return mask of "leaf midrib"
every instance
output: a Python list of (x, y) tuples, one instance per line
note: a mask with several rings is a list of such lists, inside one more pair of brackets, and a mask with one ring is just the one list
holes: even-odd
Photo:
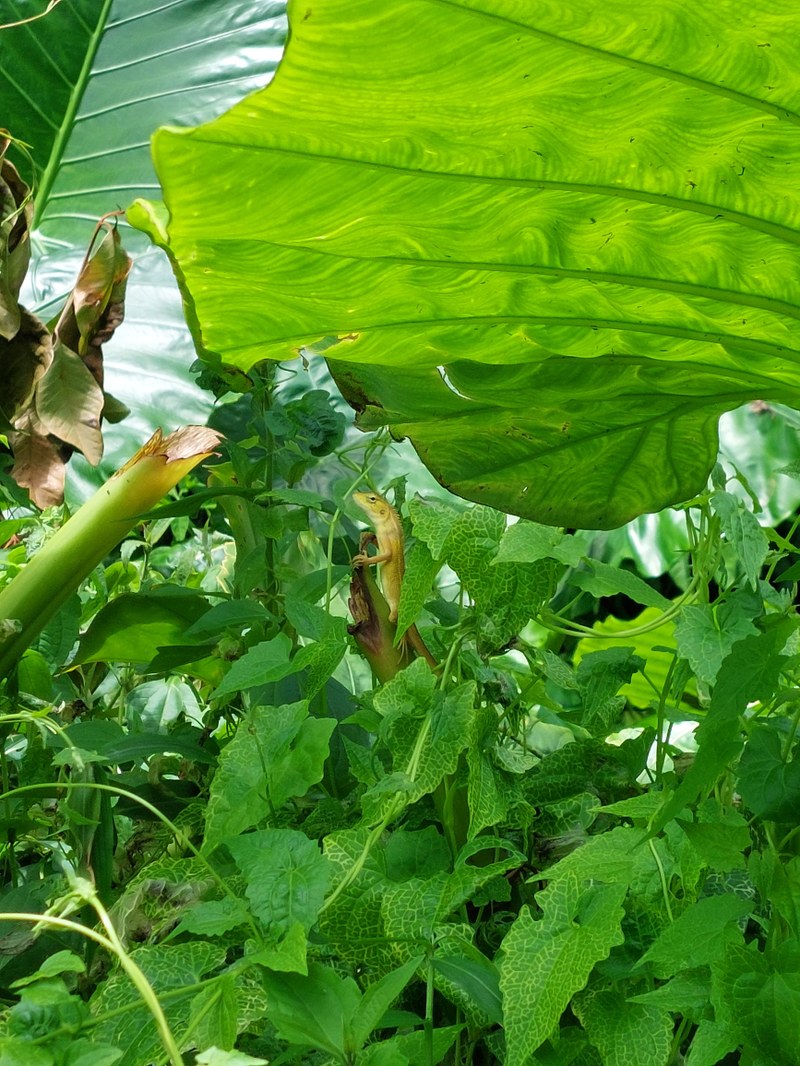
[(32, 229), (38, 228), (48, 205), (52, 188), (59, 172), (64, 154), (76, 120), (77, 113), (87, 85), (92, 75), (92, 70), (95, 58), (104, 34), (113, 0), (102, 0), (102, 7), (93, 30), (89, 36), (82, 66), (69, 97), (67, 105), (52, 146), (49, 158), (36, 193), (34, 217), (32, 223)]

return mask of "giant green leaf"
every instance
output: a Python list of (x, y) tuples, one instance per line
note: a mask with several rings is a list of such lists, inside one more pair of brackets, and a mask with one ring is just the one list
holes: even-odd
[(160, 130), (153, 151), (170, 218), (139, 204), (134, 217), (169, 249), (185, 291), (196, 340), (207, 356), (243, 369), (264, 358), (284, 359), (301, 350), (324, 350), (345, 396), (359, 409), (363, 427), (385, 424), (408, 436), (437, 478), (462, 495), (552, 523), (608, 527), (693, 494), (702, 486), (717, 452), (717, 416), (754, 397), (800, 403), (800, 270), (798, 263), (800, 16), (790, 6), (773, 5), (753, 15), (739, 4), (666, 0), (656, 9), (628, 0), (599, 11), (592, 0), (534, 5), (518, 0), (304, 0), (290, 4), (291, 42), (275, 82), (197, 130)]
[[(148, 138), (160, 122), (191, 124), (206, 120), (269, 80), (281, 53), (285, 21), (283, 0), (253, 4), (245, 0), (62, 0), (43, 19), (0, 31), (0, 96), (3, 102), (2, 123), (30, 148), (38, 174), (33, 259), (23, 302), (48, 318), (70, 288), (98, 216), (124, 207), (132, 197), (157, 193)], [(125, 245), (136, 261), (128, 286), (125, 324), (105, 350), (107, 388), (131, 407), (131, 418), (107, 431), (108, 445), (105, 464), (111, 471), (159, 426), (172, 428), (181, 422), (205, 422), (209, 401), (191, 381), (188, 370), (195, 356), (172, 273), (163, 256), (123, 221)], [(0, 0), (0, 26), (44, 10), (46, 5)], [(14, 158), (27, 178), (31, 169), (18, 153)]]

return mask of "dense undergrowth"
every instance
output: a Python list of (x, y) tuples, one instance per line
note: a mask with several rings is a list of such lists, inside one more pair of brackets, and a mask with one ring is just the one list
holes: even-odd
[[(520, 523), (432, 488), (410, 492), (389, 438), (345, 438), (345, 421), (324, 389), (265, 374), (252, 391), (218, 409), (228, 441), (208, 474), (154, 514), (88, 580), (27, 652), (2, 693), (0, 975), (3, 988), (1, 1066), (144, 1066), (148, 1063), (430, 1065), (482, 1064), (758, 1066), (800, 1063), (800, 859), (798, 855), (798, 628), (793, 524), (762, 528), (744, 480), (718, 466), (707, 491), (675, 513), (673, 547), (664, 575), (649, 578), (614, 548), (613, 536)], [(370, 483), (393, 496), (405, 519), (409, 551), (399, 627), (416, 620), (441, 669), (417, 660), (378, 685), (348, 630), (349, 565), (362, 523), (349, 495)], [(32, 516), (6, 481), (1, 580), (9, 581), (64, 519), (60, 508)]]

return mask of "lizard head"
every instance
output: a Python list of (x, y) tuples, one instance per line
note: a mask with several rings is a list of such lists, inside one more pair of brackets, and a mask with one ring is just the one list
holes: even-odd
[(388, 502), (379, 494), (372, 492), (355, 492), (352, 497), (354, 501), (359, 507), (371, 520), (379, 520), (384, 519), (391, 514), (392, 509)]

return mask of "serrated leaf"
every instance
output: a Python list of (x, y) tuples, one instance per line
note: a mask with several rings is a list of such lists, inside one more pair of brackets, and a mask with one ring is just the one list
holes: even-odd
[(627, 996), (629, 1002), (651, 1005), (672, 1013), (684, 1015), (692, 1020), (699, 1020), (708, 1013), (710, 1002), (710, 974), (707, 968), (694, 970), (690, 969), (683, 970), (670, 980), (648, 992)]
[(412, 831), (400, 829), (395, 830), (386, 842), (383, 852), (387, 876), (393, 880), (400, 882), (416, 877), (424, 878), (438, 872), (444, 872), (450, 867), (451, 855), (447, 842), (439, 830), (432, 825), (422, 830)]
[(466, 755), (468, 770), (468, 792), (467, 799), (470, 817), (468, 835), (469, 839), (473, 839), (486, 829), (496, 825), (505, 818), (511, 805), (513, 794), (511, 788), (504, 788), (497, 767), (485, 751), (470, 744)]
[(478, 709), (473, 719), (473, 727), (466, 754), (468, 772), (467, 787), (467, 801), (469, 809), (469, 839), (473, 839), (484, 830), (499, 823), (505, 818), (512, 800), (512, 790), (507, 784), (497, 766), (503, 762), (492, 758), (497, 749), (497, 718), (493, 708), (483, 707)]
[(722, 531), (735, 550), (736, 558), (741, 565), (750, 584), (754, 590), (758, 588), (758, 579), (769, 549), (769, 543), (767, 535), (752, 512), (747, 509), (741, 500), (728, 493), (718, 492), (711, 496), (711, 507), (720, 519)]
[(358, 876), (326, 907), (320, 918), (319, 929), (331, 944), (339, 957), (355, 966), (364, 966), (375, 972), (387, 972), (395, 966), (397, 961), (391, 945), (387, 942), (381, 903), (387, 889), (392, 883), (387, 878), (382, 852), (370, 847), (369, 831), (365, 829), (339, 831), (328, 835), (323, 842), (324, 854), (331, 864), (335, 891), (344, 877), (349, 877), (355, 865), (359, 866)]
[(545, 756), (539, 763), (525, 778), (524, 788), (526, 798), (533, 806), (555, 803), (582, 793), (585, 789), (587, 780), (597, 769), (600, 761), (597, 741), (583, 740), (568, 744)]
[(727, 1053), (736, 1051), (739, 1046), (739, 1041), (736, 1035), (726, 1024), (702, 1018), (693, 1037), (686, 1059), (686, 1066), (714, 1066), (723, 1060)]
[(550, 881), (565, 876), (577, 876), (580, 880), (595, 879), (604, 883), (629, 884), (646, 870), (655, 870), (655, 862), (643, 839), (641, 829), (621, 826), (609, 831), (589, 838), (584, 845), (547, 869), (544, 874)]
[(636, 574), (629, 570), (607, 564), (595, 559), (589, 560), (590, 571), (580, 570), (570, 574), (569, 583), (582, 589), (597, 598), (622, 594), (637, 603), (665, 611), (670, 605), (670, 601)]
[[(435, 680), (425, 661), (417, 660), (384, 687), (375, 698), (375, 708), (388, 713), (381, 728), (381, 737), (391, 752), (395, 781), (381, 780), (361, 798), (365, 817), (371, 824), (386, 816), (389, 809), (399, 813), (398, 799), (402, 796), (405, 806), (412, 803), (435, 789), (445, 775), (454, 773), (461, 753), (467, 745), (474, 713), (476, 689), (473, 681), (463, 684), (443, 694), (437, 690), (434, 694)], [(426, 708), (408, 700), (410, 693), (418, 693), (431, 703)]]
[(565, 875), (536, 896), (544, 915), (538, 921), (533, 919), (528, 908), (524, 908), (504, 940), (500, 985), (503, 996), (505, 1029), (507, 1042), (506, 1066), (525, 1066), (529, 1058), (551, 1033), (575, 992), (584, 987), (594, 965), (608, 955), (613, 946), (624, 941), (620, 926), (624, 914), (622, 903), (627, 890), (624, 884), (597, 884), (588, 889), (575, 875)]
[(544, 649), (542, 653), (546, 676), (558, 686), (568, 690), (578, 690), (578, 685), (573, 669), (559, 656), (548, 649)]
[(391, 1037), (388, 1041), (376, 1042), (361, 1051), (356, 1060), (356, 1066), (411, 1066), (408, 1056)]
[(644, 668), (646, 662), (632, 652), (632, 648), (619, 647), (611, 649), (592, 652), (583, 657), (578, 665), (575, 676), (582, 699), (581, 725), (594, 735), (606, 736), (618, 718), (624, 705), (624, 698), (617, 695), (621, 687), (629, 682), (634, 673)]
[(776, 627), (737, 643), (735, 651), (724, 660), (718, 676), (706, 717), (696, 731), (698, 751), (684, 778), (654, 820), (650, 832), (657, 832), (686, 807), (711, 790), (718, 777), (738, 755), (743, 745), (739, 718), (750, 701), (767, 699), (774, 692), (782, 668), (786, 660), (782, 654), (788, 633), (781, 627)]
[(192, 1014), (197, 1020), (192, 1032), (193, 1039), (199, 1047), (215, 1047), (232, 1049), (238, 1033), (238, 1003), (234, 976), (230, 974), (226, 974), (197, 993), (192, 1001), (191, 1008)]
[(753, 910), (753, 902), (728, 894), (722, 894), (701, 898), (681, 914), (660, 935), (640, 959), (638, 965), (650, 964), (657, 977), (667, 978), (684, 969), (691, 969), (714, 963), (723, 955), (730, 944), (741, 942), (742, 936), (735, 924)]
[(756, 604), (749, 596), (734, 593), (726, 600), (714, 605), (704, 604), (684, 606), (673, 630), (679, 655), (688, 661), (697, 677), (708, 684), (714, 684), (723, 661), (736, 643), (759, 632), (752, 620), (761, 610), (760, 603)]
[(414, 1066), (425, 1061), (429, 1057), (429, 1047), (432, 1047), (433, 1062), (442, 1063), (459, 1034), (464, 1029), (463, 1025), (454, 1025), (447, 1027), (434, 1027), (429, 1037), (428, 1033), (422, 1030), (400, 1034), (375, 1045), (371, 1045), (360, 1054), (357, 1060), (357, 1066)]
[(275, 638), (260, 643), (251, 648), (239, 659), (234, 662), (222, 681), (212, 693), (212, 699), (227, 696), (261, 685), (280, 680), (296, 672), (298, 668), (295, 662), (290, 660), (291, 640), (285, 633), (279, 633)]
[(800, 1039), (800, 966), (796, 955), (797, 941), (785, 941), (767, 958), (751, 948), (739, 947), (723, 955), (713, 970), (715, 995), (720, 1001), (717, 1017), (733, 1029), (742, 1044), (749, 1050), (758, 1052), (768, 1062), (777, 1066), (795, 1066)]
[[(575, 653), (575, 663), (591, 652), (620, 646), (621, 635), (626, 645), (632, 646), (635, 653), (645, 660), (647, 677), (652, 681), (652, 686), (642, 674), (634, 674), (629, 684), (625, 685), (620, 691), (634, 707), (645, 708), (651, 706), (655, 697), (654, 687), (660, 692), (674, 676), (675, 653), (667, 650), (675, 646), (673, 621), (668, 621), (659, 626), (654, 625), (662, 615), (661, 611), (654, 608), (646, 608), (633, 620), (624, 620), (610, 616), (592, 626), (593, 636), (579, 641)], [(646, 632), (628, 636), (626, 632), (632, 628), (638, 629), (651, 626)], [(696, 687), (693, 676), (686, 686), (686, 690), (694, 695)], [(686, 705), (681, 708), (688, 713), (692, 709)]]
[(678, 816), (676, 821), (706, 865), (717, 872), (726, 873), (735, 869), (743, 869), (745, 865), (743, 853), (752, 843), (749, 827), (744, 817), (735, 809), (724, 809), (717, 800), (711, 799), (698, 806), (696, 821), (692, 822)]
[[(291, 924), (280, 942), (274, 947), (263, 948), (248, 956), (248, 961), (276, 972), (286, 972), (307, 974), (308, 970), (307, 956), (308, 952), (308, 942), (305, 927), (297, 920)], [(253, 1020), (264, 1016), (265, 1011), (258, 1009), (251, 1016)], [(248, 975), (245, 970), (243, 976)]]
[(292, 662), (293, 672), (307, 671), (303, 688), (306, 697), (309, 701), (324, 687), (341, 661), (347, 649), (346, 624), (343, 618), (331, 619), (329, 615), (326, 631), (321, 638), (300, 648)]
[(529, 621), (552, 595), (563, 567), (554, 560), (545, 558), (531, 563), (495, 563), (498, 546), (506, 528), (506, 519), (504, 515), (487, 507), (474, 507), (460, 514), (451, 529), (446, 548), (447, 561), (460, 577), (465, 588), (475, 602), (476, 611), (480, 617), (480, 636), (491, 647), (501, 647)]
[(526, 563), (535, 562), (545, 558), (551, 558), (570, 566), (578, 566), (587, 549), (586, 537), (565, 534), (556, 528), (522, 520), (508, 527), (502, 536), (494, 562), (496, 564), (504, 562)]
[(664, 801), (662, 794), (655, 792), (649, 792), (613, 803), (597, 806), (597, 811), (635, 820), (647, 821), (659, 810)]
[(287, 829), (270, 829), (247, 834), (227, 841), (227, 846), (247, 882), (246, 892), (254, 914), (266, 928), (268, 937), (277, 941), (296, 922), (308, 931), (316, 921), (328, 887), (331, 873), (328, 862), (320, 853), (318, 846), (301, 832)]

